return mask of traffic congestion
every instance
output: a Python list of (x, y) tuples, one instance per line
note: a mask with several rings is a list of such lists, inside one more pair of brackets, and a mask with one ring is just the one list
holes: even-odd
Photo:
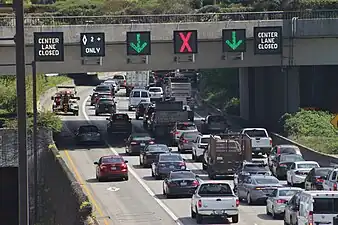
[[(86, 165), (82, 172), (89, 183), (98, 182), (90, 188), (106, 212), (102, 213), (102, 224), (115, 224), (119, 223), (130, 224), (211, 224), (234, 223), (249, 225), (279, 224), (304, 225), (338, 224), (338, 214), (337, 169), (333, 167), (322, 167), (315, 161), (305, 161), (297, 145), (274, 145), (266, 129), (258, 127), (243, 128), (237, 129), (224, 115), (205, 113), (196, 106), (194, 95), (198, 81), (198, 73), (194, 71), (142, 71), (120, 72), (108, 78), (92, 90), (84, 89), (72, 92), (62, 91), (53, 96), (53, 110), (56, 103), (64, 111), (68, 112), (58, 98), (64, 95), (69, 95), (76, 100), (80, 112), (74, 113), (75, 117), (84, 117), (86, 121), (77, 123), (76, 127), (70, 127), (75, 138), (75, 145), (83, 150), (78, 152), (73, 151), (70, 156), (77, 160), (76, 165)], [(120, 215), (127, 204), (131, 220), (118, 218), (119, 214), (108, 209), (113, 202), (120, 203)], [(112, 197), (101, 193), (103, 185), (108, 190), (113, 186), (118, 186), (121, 191), (129, 185), (126, 193), (119, 196), (119, 190)], [(162, 214), (153, 209), (154, 205), (150, 206), (152, 202), (159, 205), (163, 210)], [(79, 156), (84, 150), (93, 150), (84, 159)], [(142, 206), (150, 210), (146, 212), (141, 211)], [(125, 204), (120, 202), (119, 197), (126, 200)], [(81, 91), (80, 98), (74, 96)], [(176, 223), (169, 222), (168, 216)]]

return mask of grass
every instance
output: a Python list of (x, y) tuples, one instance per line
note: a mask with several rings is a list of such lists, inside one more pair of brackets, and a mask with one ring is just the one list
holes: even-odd
[(291, 137), (291, 139), (303, 145), (313, 149), (319, 152), (322, 152), (328, 154), (338, 154), (338, 136), (336, 137), (323, 137), (307, 136), (309, 137), (303, 136), (299, 136), (301, 137)]

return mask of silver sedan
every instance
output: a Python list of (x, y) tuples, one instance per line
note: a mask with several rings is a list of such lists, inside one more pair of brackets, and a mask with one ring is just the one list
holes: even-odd
[(274, 190), (268, 197), (266, 203), (267, 203), (266, 208), (266, 213), (269, 215), (273, 215), (271, 216), (275, 219), (283, 215), (287, 202), (297, 193), (302, 190), (301, 188), (289, 187), (282, 187)]

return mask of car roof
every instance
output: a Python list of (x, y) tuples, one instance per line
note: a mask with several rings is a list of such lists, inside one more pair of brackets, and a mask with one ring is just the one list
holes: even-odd
[(298, 146), (294, 145), (282, 144), (280, 145), (276, 145), (276, 147), (285, 148), (298, 148)]
[(148, 145), (148, 147), (153, 147), (151, 146), (156, 147), (162, 146), (165, 147), (169, 147), (165, 144), (152, 144)]
[(101, 84), (96, 87), (109, 87), (110, 89), (110, 85), (108, 84)]
[(106, 156), (102, 156), (102, 158), (124, 158), (122, 156), (118, 155), (104, 155)]
[(161, 156), (166, 155), (164, 156), (169, 155), (175, 155), (183, 157), (178, 153), (162, 153), (160, 154)]
[(195, 125), (195, 123), (190, 121), (185, 121), (187, 122), (176, 122), (178, 126), (179, 125)]
[(258, 178), (272, 178), (276, 180), (278, 180), (275, 176), (269, 175), (251, 175), (250, 177), (255, 179)]
[(129, 136), (136, 137), (142, 137), (140, 136), (144, 137), (148, 137), (149, 135), (149, 137), (151, 136), (147, 133), (133, 133)]
[(293, 163), (300, 164), (318, 164), (318, 162), (314, 161), (298, 161)]
[(304, 190), (302, 188), (296, 187), (278, 187), (277, 189), (278, 191), (283, 190)]
[(200, 183), (203, 184), (226, 184), (230, 186), (231, 185), (227, 182), (229, 181), (223, 180), (200, 180)]

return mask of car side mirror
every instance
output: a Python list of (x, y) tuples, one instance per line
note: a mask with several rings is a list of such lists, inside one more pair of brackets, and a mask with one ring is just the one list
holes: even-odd
[(124, 163), (128, 163), (128, 160), (125, 160)]
[(98, 162), (94, 162), (94, 165), (98, 165), (99, 163)]
[(54, 100), (54, 96), (53, 97), (52, 95), (51, 100)]
[(89, 96), (91, 97), (93, 95), (90, 94)]
[(183, 161), (186, 161), (185, 157), (184, 159), (183, 157)]

